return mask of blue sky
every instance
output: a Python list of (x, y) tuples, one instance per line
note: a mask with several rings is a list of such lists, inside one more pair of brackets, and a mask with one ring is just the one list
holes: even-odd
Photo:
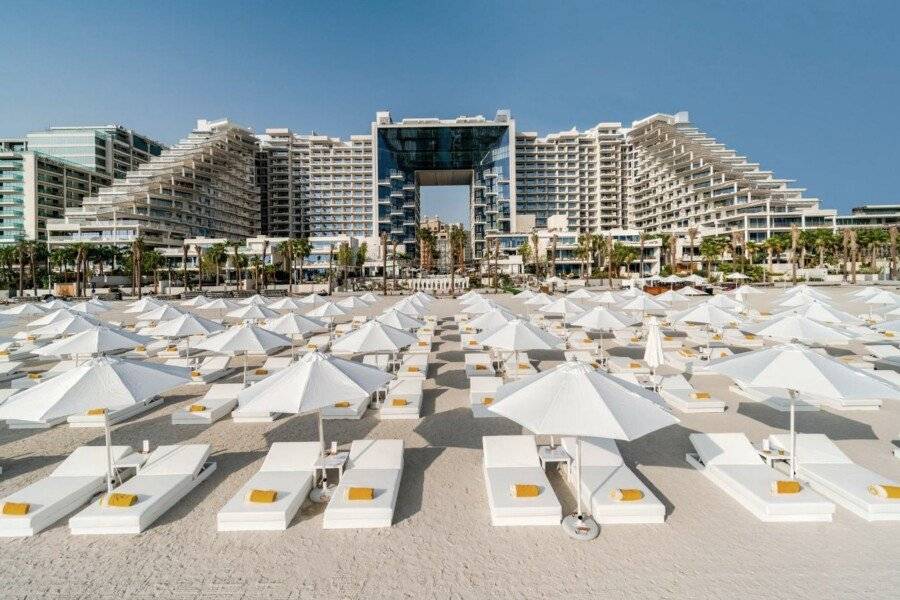
[(497, 108), (511, 108), (519, 129), (544, 133), (610, 121), (627, 123), (653, 113), (689, 110), (696, 125), (783, 178), (793, 179), (828, 206), (844, 209), (867, 202), (897, 202), (900, 88), (899, 2), (474, 2), (361, 2), (357, 3), (207, 2), (82, 2), (5, 3), (2, 10), (3, 45), (0, 54), (0, 136), (17, 135), (49, 125), (118, 122), (172, 143), (186, 133), (197, 117), (227, 117), (258, 130), (281, 126), (339, 136), (367, 132), (376, 110), (390, 109), (395, 117), (493, 114)]

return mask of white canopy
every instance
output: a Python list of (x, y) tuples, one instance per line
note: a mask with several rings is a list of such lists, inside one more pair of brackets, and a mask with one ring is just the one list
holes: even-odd
[(337, 305), (343, 308), (351, 310), (358, 309), (368, 308), (369, 305), (358, 297), (356, 296), (349, 296), (337, 302)]
[(864, 321), (853, 315), (835, 308), (818, 300), (814, 300), (809, 303), (798, 307), (790, 308), (778, 315), (785, 315), (789, 313), (795, 314), (823, 323), (846, 326), (849, 325), (858, 325), (864, 323)]
[[(87, 319), (82, 316), (72, 316), (65, 319), (59, 320), (47, 325), (32, 330), (29, 335), (44, 338), (66, 335), (70, 335), (94, 329), (99, 325), (96, 321)], [(20, 334), (15, 336), (21, 340)], [(27, 335), (22, 337), (28, 337)]]
[(704, 296), (708, 294), (691, 286), (686, 286), (679, 289), (679, 293), (688, 296)]
[(527, 289), (519, 292), (512, 297), (524, 301), (532, 298), (535, 296), (535, 292)]
[(326, 332), (329, 328), (327, 324), (317, 319), (304, 316), (292, 313), (268, 320), (262, 327), (275, 333), (293, 338), (294, 337), (315, 333)]
[(585, 288), (580, 288), (566, 295), (566, 299), (567, 298), (574, 300), (589, 300), (593, 298), (594, 294)]
[(72, 305), (68, 308), (73, 312), (91, 314), (98, 314), (109, 311), (109, 309), (99, 304), (88, 301), (84, 301)]
[(371, 305), (376, 303), (380, 301), (380, 297), (370, 292), (367, 292), (360, 297), (360, 299), (367, 303)]
[(613, 331), (622, 330), (633, 326), (639, 322), (639, 319), (623, 313), (618, 312), (602, 307), (594, 307), (574, 320), (571, 324), (576, 326), (591, 330), (604, 331)]
[(426, 313), (424, 309), (408, 299), (403, 299), (392, 306), (391, 308), (402, 313), (415, 318), (418, 317), (424, 316)]
[(331, 351), (335, 353), (396, 353), (414, 343), (418, 341), (417, 337), (403, 330), (386, 325), (376, 320), (372, 320), (332, 342)]
[(619, 299), (610, 291), (603, 291), (595, 294), (590, 300), (592, 302), (598, 304), (604, 304), (613, 305), (619, 303)]
[(67, 321), (74, 317), (79, 317), (96, 324), (101, 323), (97, 318), (85, 313), (81, 314), (73, 312), (67, 309), (57, 309), (41, 317), (26, 324), (26, 327), (31, 328), (40, 327), (63, 321)]
[(728, 310), (735, 311), (739, 311), (744, 308), (743, 303), (724, 294), (716, 294), (706, 302), (711, 305)]
[(56, 310), (70, 307), (70, 303), (59, 299), (54, 299), (39, 305), (46, 311)]
[(183, 306), (189, 307), (198, 308), (211, 301), (204, 295), (200, 294), (190, 299), (183, 301), (180, 304)]
[(640, 295), (636, 296), (620, 307), (621, 310), (628, 311), (642, 312), (653, 311), (662, 311), (666, 310), (666, 306), (659, 302), (649, 295), (641, 292)]
[(127, 309), (123, 312), (128, 314), (143, 313), (167, 305), (167, 303), (158, 301), (155, 299), (150, 297), (146, 297), (129, 304)]
[(40, 356), (87, 355), (100, 354), (133, 348), (152, 340), (150, 338), (105, 327), (96, 327), (54, 342), (34, 350), (33, 353)]
[(245, 305), (249, 305), (266, 306), (270, 303), (269, 299), (257, 293), (245, 299), (239, 300), (239, 304)]
[(559, 316), (567, 318), (578, 316), (586, 312), (586, 309), (564, 297), (556, 300), (549, 304), (539, 307), (538, 311), (546, 314)]
[(269, 304), (267, 308), (274, 310), (298, 310), (308, 308), (308, 305), (304, 305), (298, 302), (294, 297), (287, 296)]
[(425, 323), (414, 318), (400, 311), (393, 309), (389, 309), (377, 317), (375, 320), (395, 328), (407, 330), (417, 329), (425, 326)]
[(494, 330), (481, 333), (476, 338), (482, 345), (499, 350), (512, 352), (536, 350), (549, 350), (559, 347), (562, 342), (559, 338), (539, 328), (527, 321), (516, 319), (505, 324)]
[(674, 323), (695, 323), (708, 325), (717, 328), (724, 327), (730, 325), (735, 325), (741, 320), (738, 316), (728, 311), (711, 304), (707, 301), (672, 316), (670, 320)]
[(553, 302), (553, 298), (541, 292), (536, 294), (531, 298), (522, 303), (527, 306), (533, 306), (537, 307), (547, 305)]
[(481, 300), (463, 307), (460, 311), (467, 314), (483, 314), (500, 308), (500, 306), (491, 300)]
[(253, 303), (246, 304), (227, 313), (225, 316), (231, 318), (247, 320), (257, 320), (275, 318), (279, 316), (278, 312), (260, 304)]
[(867, 286), (849, 295), (849, 297), (859, 300), (864, 300), (879, 293), (880, 291), (878, 287), (874, 286)]
[(871, 295), (863, 302), (868, 305), (879, 306), (887, 306), (900, 304), (900, 296), (888, 290), (880, 290), (877, 294)]
[(677, 291), (672, 290), (668, 290), (660, 294), (656, 298), (657, 300), (661, 300), (666, 302), (670, 304), (682, 302), (689, 302), (692, 300), (688, 297), (683, 295)]
[(197, 315), (188, 314), (184, 314), (174, 319), (168, 320), (159, 323), (155, 326), (142, 329), (141, 334), (169, 338), (174, 338), (185, 337), (195, 335), (207, 335), (225, 330), (224, 326), (211, 320)]
[(493, 330), (501, 326), (520, 317), (502, 308), (499, 307), (489, 312), (484, 313), (466, 323), (470, 326), (480, 330)]
[(726, 277), (726, 279), (733, 280), (746, 280), (751, 278), (746, 275), (737, 271), (729, 273)]
[(299, 299), (298, 298), (298, 302), (304, 305), (318, 306), (327, 302), (323, 297), (315, 293), (313, 293)]
[(326, 317), (333, 317), (342, 316), (348, 314), (348, 311), (338, 306), (332, 302), (326, 302), (319, 305), (306, 313), (306, 316), (319, 318)]
[(752, 295), (756, 295), (763, 294), (764, 292), (752, 286), (744, 284), (732, 291), (733, 294)]
[(0, 312), (0, 315), (13, 316), (31, 316), (46, 315), (46, 310), (42, 306), (34, 303), (24, 302), (15, 305)]
[(251, 324), (244, 324), (231, 327), (213, 335), (197, 344), (197, 348), (223, 354), (248, 353), (265, 354), (274, 349), (290, 347), (291, 342), (288, 338)]
[(199, 307), (198, 310), (212, 310), (223, 311), (236, 309), (241, 305), (231, 300), (224, 298), (217, 298)]
[(186, 313), (185, 311), (176, 307), (168, 305), (163, 305), (135, 317), (135, 321), (162, 321), (174, 319)]
[(855, 337), (818, 322), (797, 314), (788, 314), (786, 315), (779, 315), (762, 323), (742, 326), (741, 330), (778, 341), (785, 342), (799, 341), (811, 345), (833, 345), (847, 344), (854, 341)]

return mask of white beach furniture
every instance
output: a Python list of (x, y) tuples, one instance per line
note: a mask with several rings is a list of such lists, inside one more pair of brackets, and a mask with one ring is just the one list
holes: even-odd
[(462, 333), (460, 336), (460, 343), (462, 351), (481, 351), (484, 349), (481, 343), (476, 339), (478, 334), (470, 334)]
[(237, 370), (229, 367), (230, 357), (218, 355), (203, 358), (201, 362), (193, 368), (191, 375), (193, 383), (197, 383), (204, 384), (213, 382), (228, 376)]
[(419, 338), (418, 340), (409, 346), (408, 353), (419, 354), (430, 354), (432, 350), (432, 343), (431, 339), (425, 339)]
[(75, 535), (94, 534), (134, 534), (142, 532), (207, 478), (216, 469), (216, 463), (208, 460), (211, 450), (210, 444), (191, 444), (185, 445), (160, 446), (152, 452), (134, 477), (114, 489), (114, 494), (135, 495), (137, 500), (130, 506), (109, 506), (106, 498), (90, 505), (69, 520), (70, 532)]
[(249, 383), (260, 381), (290, 366), (293, 359), (289, 356), (273, 356), (267, 358), (263, 365), (257, 369), (248, 370), (247, 379)]
[(681, 412), (690, 413), (710, 413), (715, 412), (720, 413), (725, 411), (726, 404), (722, 399), (714, 397), (711, 392), (701, 389), (697, 389), (681, 374), (662, 377), (659, 387), (659, 394), (667, 403)]
[(773, 484), (787, 477), (763, 463), (759, 454), (743, 433), (716, 433), (712, 434), (694, 433), (688, 436), (697, 453), (686, 454), (686, 461), (763, 522), (831, 521), (835, 509), (833, 504), (805, 486), (796, 494), (773, 494)]
[(309, 338), (304, 345), (296, 347), (295, 351), (298, 354), (304, 354), (313, 351), (327, 352), (331, 344), (331, 336), (328, 334), (316, 334)]
[(107, 415), (98, 412), (98, 414), (90, 414), (86, 413), (73, 415), (65, 418), (71, 428), (103, 428), (105, 419), (107, 419), (110, 425), (121, 422), (153, 409), (163, 404), (163, 398), (157, 396), (132, 404), (120, 409), (109, 410)]
[(356, 399), (338, 402), (333, 405), (324, 407), (320, 409), (321, 417), (328, 420), (357, 420), (362, 418), (370, 404), (371, 398), (367, 398), (361, 399)]
[(25, 373), (21, 361), (11, 361), (7, 360), (5, 361), (0, 361), (0, 383), (5, 383), (14, 379), (19, 378)]
[[(390, 527), (392, 523), (402, 475), (404, 460), (404, 445), (401, 439), (381, 439), (379, 440), (357, 440), (352, 442), (346, 468), (324, 512), (323, 529), (369, 528)], [(369, 500), (351, 500), (351, 490), (371, 489), (373, 497)]]
[[(541, 468), (534, 437), (530, 435), (512, 435), (508, 436), (486, 436), (482, 437), (483, 449), (483, 469), (492, 526), (558, 526), (562, 518), (561, 506), (545, 473)], [(532, 497), (517, 497), (515, 489), (518, 485), (537, 486), (538, 494)]]
[(491, 357), (488, 353), (474, 352), (464, 353), (464, 367), (467, 378), (480, 377), (492, 377), (496, 375), (496, 371), (493, 365), (493, 361)]
[(50, 369), (42, 372), (28, 373), (27, 375), (14, 379), (10, 383), (10, 387), (17, 390), (28, 389), (46, 381), (54, 377), (65, 373), (76, 367), (76, 360), (61, 360), (53, 365)]
[(406, 354), (402, 359), (398, 368), (397, 373), (397, 378), (409, 378), (426, 379), (429, 365), (428, 355), (424, 354)]
[(209, 425), (229, 414), (237, 404), (239, 392), (246, 387), (241, 383), (226, 383), (224, 384), (212, 384), (209, 389), (203, 397), (187, 405), (177, 409), (171, 414), (171, 422), (175, 425)]
[[(260, 468), (232, 497), (217, 514), (217, 531), (230, 531), (285, 530), (298, 512), (315, 482), (315, 465), (321, 454), (321, 444), (317, 442), (274, 442)], [(274, 492), (274, 498), (265, 498), (267, 492)], [(254, 492), (263, 492), (263, 498), (257, 498)]]
[(531, 363), (528, 355), (524, 352), (519, 352), (517, 357), (515, 353), (506, 357), (502, 364), (502, 371), (508, 379), (519, 379), (539, 372)]
[[(581, 438), (581, 482), (582, 496), (590, 503), (592, 516), (599, 524), (612, 524), (663, 523), (665, 519), (665, 507), (646, 485), (640, 480), (624, 462), (614, 440), (599, 438)], [(574, 490), (578, 480), (578, 466), (573, 458), (566, 473), (567, 478)], [(575, 437), (563, 437), (562, 447), (571, 458), (577, 455)], [(618, 490), (636, 490), (640, 492), (641, 498), (630, 501), (616, 499)]]
[(650, 369), (646, 362), (642, 359), (617, 356), (611, 356), (607, 358), (607, 367), (610, 373), (625, 373), (646, 374), (650, 374)]
[[(0, 507), (10, 503), (28, 504), (26, 514), (19, 516), (0, 514), (0, 537), (25, 537), (34, 535), (89, 502), (93, 497), (106, 489), (107, 455), (105, 446), (83, 446), (78, 448), (53, 470), (48, 476), (38, 480), (0, 500)], [(133, 450), (128, 446), (111, 446), (113, 463), (131, 454)]]
[(475, 418), (500, 417), (486, 408), (495, 401), (497, 391), (504, 383), (502, 378), (493, 376), (488, 376), (482, 377), (474, 377), (469, 380), (469, 395), (472, 413)]
[(570, 333), (566, 341), (567, 345), (570, 350), (580, 350), (592, 352), (594, 353), (598, 351), (599, 346), (598, 342), (590, 338), (588, 334), (583, 330), (578, 329)]
[[(809, 484), (816, 491), (867, 521), (900, 521), (900, 499), (883, 498), (868, 489), (872, 486), (900, 486), (897, 482), (856, 464), (839, 449), (827, 436), (820, 434), (797, 434), (797, 476)], [(771, 448), (790, 452), (790, 436), (786, 434), (773, 434), (768, 437)]]
[(385, 399), (379, 411), (379, 419), (418, 419), (421, 412), (423, 393), (423, 379), (404, 378), (392, 381), (388, 384)]
[(391, 354), (380, 353), (378, 354), (368, 354), (364, 355), (361, 362), (366, 365), (373, 366), (381, 370), (388, 372), (391, 370), (392, 365)]

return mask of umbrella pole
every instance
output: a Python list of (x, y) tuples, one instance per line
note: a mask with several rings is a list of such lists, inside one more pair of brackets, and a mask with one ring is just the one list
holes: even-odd
[(583, 516), (582, 511), (582, 502), (581, 479), (582, 468), (581, 459), (581, 436), (576, 436), (576, 452), (577, 474), (577, 480), (576, 487), (577, 491), (576, 495), (577, 499), (577, 515), (579, 519)]
[(246, 376), (247, 378), (247, 353), (245, 350), (243, 357), (243, 384), (246, 385), (247, 381)]
[(111, 495), (113, 488), (113, 466), (112, 461), (111, 438), (108, 409), (104, 413), (104, 428), (106, 451), (107, 473), (107, 493)]
[(791, 445), (790, 452), (790, 478), (793, 480), (796, 476), (796, 441), (795, 418), (795, 401), (796, 391), (790, 388), (789, 393), (791, 402), (790, 403), (790, 424), (791, 436), (790, 441)]
[(318, 427), (321, 446), (322, 474), (322, 479), (321, 486), (322, 490), (326, 490), (328, 488), (327, 481), (327, 469), (325, 468), (326, 450), (326, 443), (324, 435), (324, 419), (323, 421), (321, 410), (318, 410)]

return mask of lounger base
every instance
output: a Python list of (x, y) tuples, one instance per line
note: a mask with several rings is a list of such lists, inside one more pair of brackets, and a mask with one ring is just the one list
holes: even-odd
[(556, 514), (552, 515), (532, 516), (498, 516), (492, 513), (491, 516), (491, 525), (496, 526), (560, 526), (561, 522), (561, 516)]
[(685, 459), (690, 465), (703, 474), (719, 488), (744, 507), (761, 521), (766, 522), (832, 522), (832, 514), (828, 513), (817, 514), (813, 513), (805, 513), (772, 515), (759, 510), (759, 508), (726, 483), (711, 475), (707, 468), (700, 462), (696, 454), (685, 454)]
[(683, 413), (723, 413), (726, 407), (725, 403), (720, 400), (707, 400), (687, 401), (673, 394), (668, 393), (667, 390), (660, 390), (659, 394), (666, 402), (670, 406)]
[(232, 412), (232, 420), (236, 423), (266, 423), (273, 422), (281, 415), (273, 413), (265, 415), (261, 414), (253, 415), (237, 415)]
[(591, 515), (597, 523), (603, 525), (626, 524), (661, 524), (665, 523), (665, 511), (660, 514), (655, 514), (615, 515), (607, 515), (599, 514), (595, 512)]
[(30, 521), (26, 520), (22, 522), (22, 525), (18, 525), (12, 520), (7, 519), (0, 523), (0, 538), (31, 537), (42, 531), (89, 502), (106, 487), (105, 482), (87, 494), (80, 494), (67, 502), (48, 511), (44, 511), (39, 517)]
[[(163, 404), (163, 398), (156, 398), (146, 403), (141, 403), (119, 410), (114, 410), (109, 413), (109, 424), (113, 425), (148, 411)], [(70, 427), (75, 428), (104, 428), (103, 416), (97, 417), (82, 415), (75, 415), (67, 419)]]
[(47, 429), (53, 427), (66, 421), (66, 417), (61, 417), (61, 418), (44, 421), (35, 422), (11, 420), (6, 421), (9, 429)]

